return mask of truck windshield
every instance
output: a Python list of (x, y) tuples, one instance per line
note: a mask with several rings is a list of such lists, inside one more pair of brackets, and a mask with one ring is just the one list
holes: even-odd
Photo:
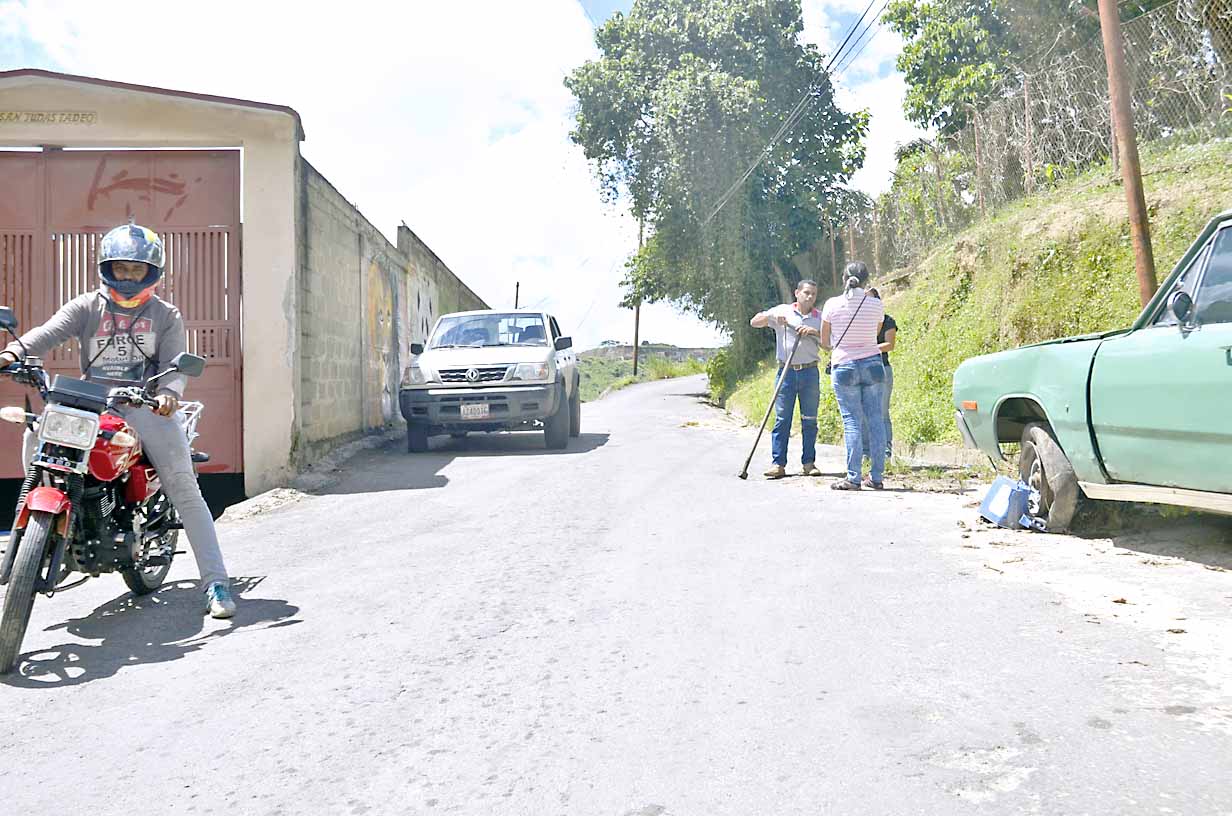
[(547, 334), (542, 316), (536, 314), (514, 313), (485, 313), (471, 315), (447, 316), (442, 319), (433, 335), (429, 348), (510, 346), (548, 346)]

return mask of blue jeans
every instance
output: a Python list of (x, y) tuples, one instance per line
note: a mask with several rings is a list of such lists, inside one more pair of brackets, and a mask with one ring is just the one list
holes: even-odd
[[(890, 406), (894, 380), (892, 366), (884, 365), (885, 379), (883, 393), (883, 408), (882, 415), (885, 428), (885, 449), (888, 460), (892, 447), (892, 422), (890, 414)], [(862, 449), (864, 457), (869, 457), (870, 434), (866, 424), (862, 429)]]
[(862, 427), (868, 427), (871, 465), (870, 477), (873, 482), (882, 482), (885, 460), (885, 424), (881, 421), (884, 402), (885, 369), (879, 355), (833, 366), (832, 381), (844, 427), (848, 480), (857, 485), (861, 480), (863, 452)]
[(815, 446), (818, 428), (817, 418), (820, 395), (819, 374), (818, 367), (814, 367), (798, 370), (788, 369), (775, 403), (776, 418), (772, 433), (772, 450), (773, 462), (777, 465), (786, 466), (788, 445), (795, 406), (798, 399), (801, 413), (802, 439), (802, 464), (815, 462)]

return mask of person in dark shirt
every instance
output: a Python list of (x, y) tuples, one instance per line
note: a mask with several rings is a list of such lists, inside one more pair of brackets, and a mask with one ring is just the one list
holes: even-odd
[[(890, 361), (890, 352), (895, 348), (897, 329), (897, 325), (894, 319), (890, 314), (886, 313), (880, 330), (877, 337), (877, 344), (882, 353), (882, 359), (885, 372), (885, 377), (883, 393), (884, 397), (882, 415), (885, 428), (886, 450), (886, 459), (890, 459), (892, 444), (892, 422), (890, 414), (890, 401), (893, 388), (893, 372)], [(865, 433), (861, 435), (864, 442), (864, 456), (869, 456), (868, 446), (869, 434)], [(868, 288), (869, 297), (880, 299), (879, 291), (874, 288)]]

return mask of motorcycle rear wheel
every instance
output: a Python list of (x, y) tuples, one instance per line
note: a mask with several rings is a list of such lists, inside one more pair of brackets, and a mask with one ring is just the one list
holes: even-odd
[[(170, 555), (166, 564), (160, 566), (143, 569), (134, 568), (122, 570), (121, 574), (126, 585), (135, 596), (141, 596), (149, 594), (161, 587), (171, 567), (171, 560)], [(168, 544), (163, 545), (164, 549), (173, 553), (178, 542), (178, 530), (167, 533), (170, 538)]]
[(35, 587), (47, 550), (48, 539), (55, 519), (47, 512), (32, 512), (20, 541), (4, 597), (2, 616), (0, 620), (0, 674), (7, 674), (14, 668), (20, 656), (20, 649), (29, 621), (35, 597)]

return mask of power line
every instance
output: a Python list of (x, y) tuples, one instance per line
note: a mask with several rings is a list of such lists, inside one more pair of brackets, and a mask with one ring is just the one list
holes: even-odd
[(885, 0), (874, 19), (866, 29), (863, 36), (837, 70), (835, 74), (841, 74), (854, 63), (881, 30), (881, 16), (889, 5), (889, 0)]
[[(720, 196), (702, 223), (703, 228), (722, 210), (744, 183), (768, 156), (784, 135), (805, 115), (813, 100), (819, 97), (822, 89), (820, 84), (814, 84), (809, 87), (775, 134), (744, 173)], [(870, 0), (863, 12), (848, 32), (839, 47), (831, 56), (823, 71), (828, 78), (831, 70), (838, 60), (844, 57), (845, 51), (877, 0)], [(878, 19), (874, 18), (860, 35), (861, 39)], [(889, 4), (887, 0), (882, 8)], [(852, 51), (847, 51), (848, 57)]]

